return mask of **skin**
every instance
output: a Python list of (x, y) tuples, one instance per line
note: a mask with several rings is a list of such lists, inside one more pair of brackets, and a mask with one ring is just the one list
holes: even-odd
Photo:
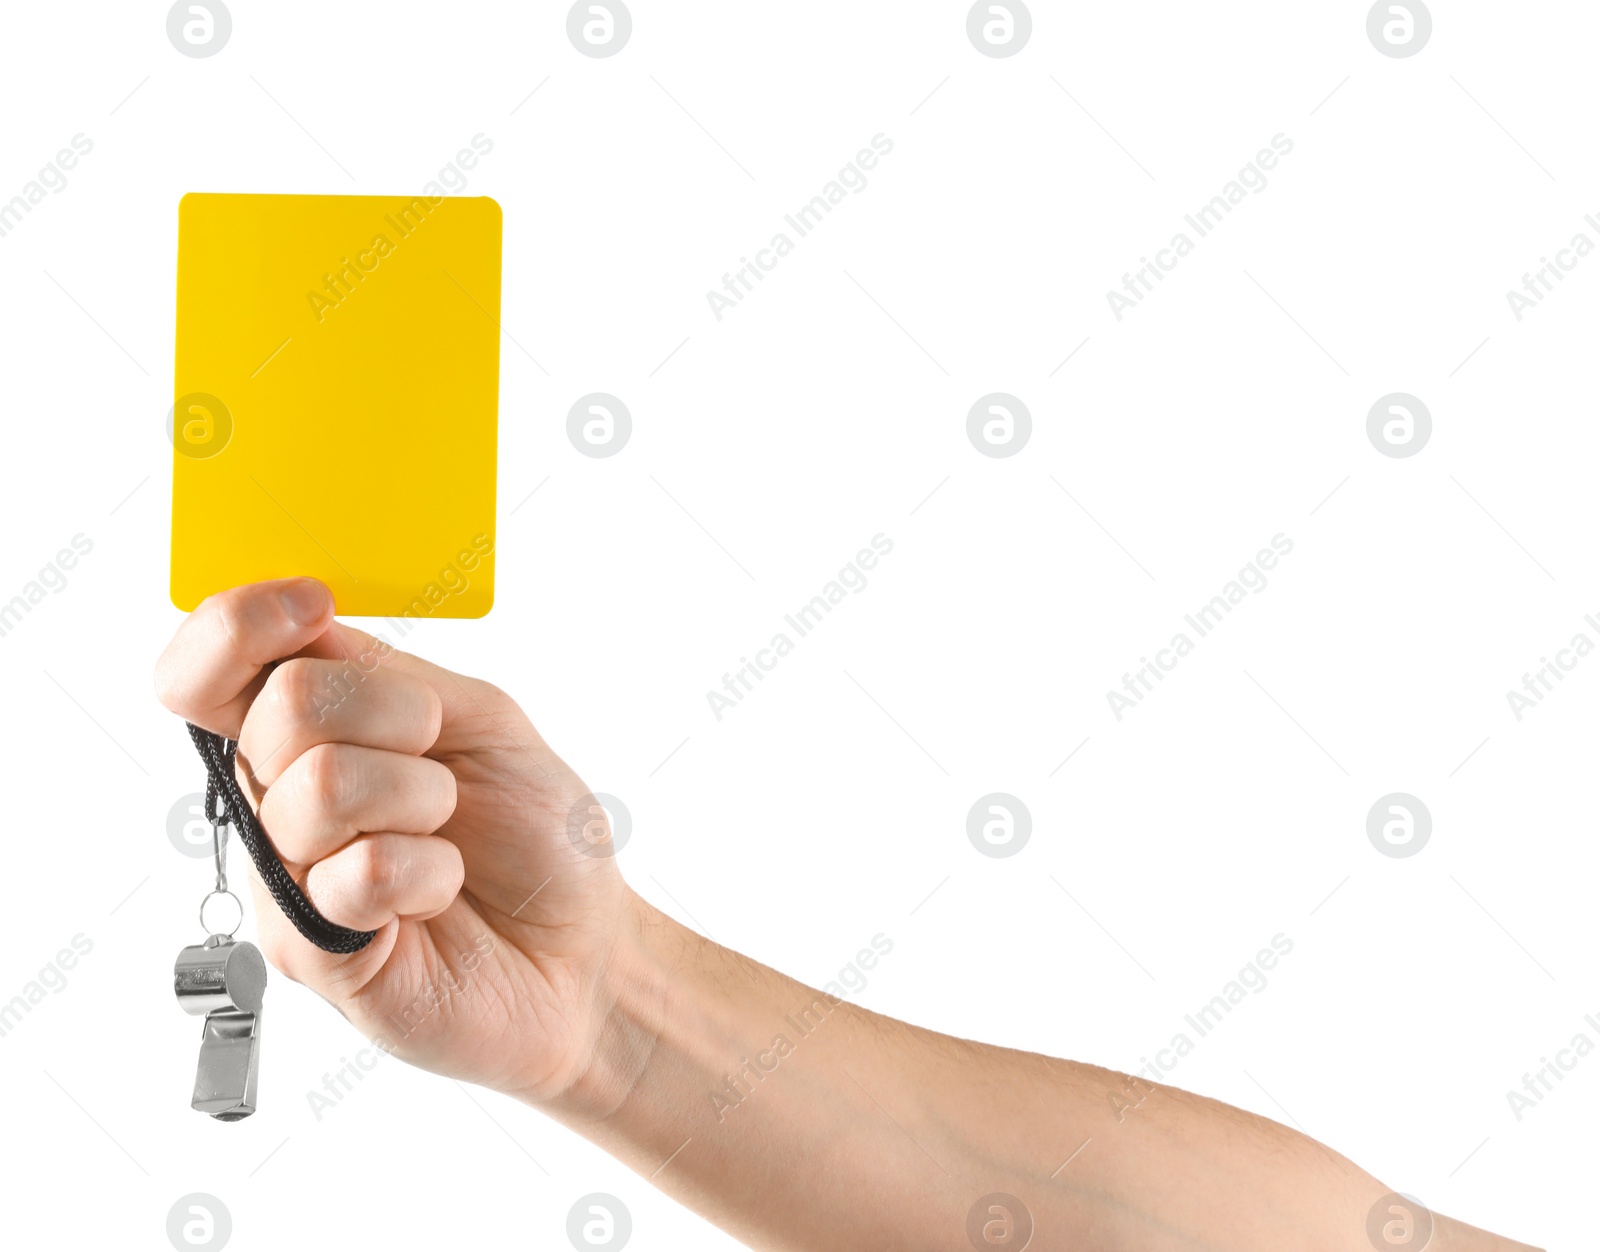
[[(630, 891), (610, 850), (603, 810), (503, 690), (397, 651), (334, 619), (331, 594), (312, 579), (243, 586), (211, 597), (186, 619), (157, 665), (156, 691), (172, 713), (238, 741), (238, 775), (287, 867), (326, 918), (379, 933), (361, 953), (334, 957), (303, 941), (251, 875), (262, 951), (281, 972), (317, 991), (367, 1036), (413, 1065), (514, 1095), (600, 1145), (679, 1200), (756, 1249), (968, 1250), (968, 1213), (984, 1195), (1015, 1196), (979, 1213), (995, 1248), (1020, 1248), (1019, 1230), (1031, 1214), (1034, 1249), (1366, 1252), (1369, 1213), (1392, 1189), (1301, 1133), (1218, 1102), (1093, 1066), (951, 1038), (831, 998), (680, 926)], [(1435, 1252), (1499, 1252), (1530, 1247), (1431, 1214)], [(1388, 1246), (1421, 1252), (1421, 1236)]]

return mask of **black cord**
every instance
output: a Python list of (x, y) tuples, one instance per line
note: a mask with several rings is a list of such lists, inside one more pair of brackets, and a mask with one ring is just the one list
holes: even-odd
[[(283, 913), (309, 942), (330, 953), (347, 954), (361, 950), (372, 940), (376, 931), (359, 931), (330, 922), (319, 913), (287, 871), (237, 783), (234, 771), (237, 743), (186, 722), (191, 737), (207, 768), (206, 813), (211, 820), (231, 823), (238, 832), (262, 880)], [(217, 800), (222, 800), (222, 812), (218, 815)]]

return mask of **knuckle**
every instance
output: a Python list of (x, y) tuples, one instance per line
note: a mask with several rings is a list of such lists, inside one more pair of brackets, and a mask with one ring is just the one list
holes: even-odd
[(242, 647), (247, 631), (238, 587), (208, 597), (195, 609), (196, 614), (209, 615), (214, 619), (220, 640), (230, 651), (239, 651)]
[(319, 686), (319, 674), (317, 664), (308, 658), (292, 658), (277, 665), (268, 680), (264, 692), (276, 717), (288, 727), (300, 721), (309, 719), (313, 711), (314, 698)]
[(353, 877), (364, 894), (381, 898), (392, 892), (398, 883), (401, 869), (400, 860), (390, 840), (368, 837), (360, 840), (351, 847)]
[(317, 809), (335, 814), (347, 813), (357, 801), (361, 786), (360, 771), (354, 756), (338, 743), (321, 743), (307, 750), (299, 759), (299, 784), (304, 798)]
[(447, 823), (454, 813), (458, 802), (458, 787), (455, 775), (447, 766), (437, 762), (428, 762), (438, 768), (432, 771), (435, 781), (430, 793), (432, 800), (430, 816), (433, 829), (437, 829)]
[(514, 701), (506, 691), (492, 683), (478, 679), (470, 679), (471, 691), (480, 702), (492, 708), (498, 708), (508, 705), (514, 705)]
[(418, 680), (418, 684), (422, 690), (419, 738), (421, 742), (421, 751), (425, 751), (437, 741), (442, 729), (443, 719), (443, 700), (432, 686)]

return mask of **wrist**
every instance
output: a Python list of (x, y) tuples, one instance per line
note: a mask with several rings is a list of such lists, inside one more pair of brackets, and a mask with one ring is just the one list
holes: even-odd
[(625, 886), (610, 944), (587, 970), (575, 972), (572, 993), (580, 1006), (573, 1014), (573, 1046), (577, 1053), (566, 1068), (568, 1078), (556, 1088), (538, 1082), (510, 1093), (567, 1124), (603, 1122), (614, 1115), (638, 1086), (661, 1040), (670, 990), (668, 971), (659, 949), (672, 931), (688, 933)]

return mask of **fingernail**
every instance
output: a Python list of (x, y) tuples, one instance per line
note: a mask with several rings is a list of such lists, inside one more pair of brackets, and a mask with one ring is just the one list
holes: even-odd
[(329, 592), (320, 582), (309, 578), (300, 578), (289, 583), (280, 590), (280, 600), (289, 617), (298, 625), (304, 626), (313, 624), (321, 619), (329, 605)]

